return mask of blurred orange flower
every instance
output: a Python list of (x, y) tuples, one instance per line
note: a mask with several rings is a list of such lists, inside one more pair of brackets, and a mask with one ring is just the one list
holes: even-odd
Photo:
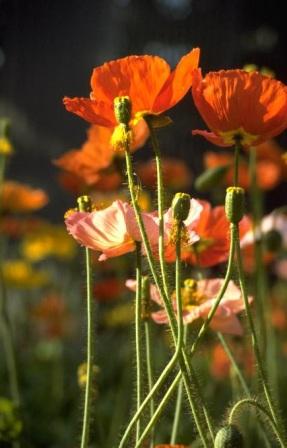
[(94, 289), (94, 292), (96, 300), (100, 302), (109, 302), (115, 300), (119, 298), (124, 289), (124, 283), (115, 277), (110, 277), (96, 282)]
[(43, 190), (39, 189), (34, 189), (27, 185), (18, 182), (12, 181), (5, 181), (0, 192), (0, 199), (2, 210), (15, 213), (21, 213), (30, 212), (41, 208), (45, 206), (48, 202), (48, 196)]
[(31, 316), (37, 321), (38, 329), (45, 336), (52, 338), (56, 338), (64, 336), (68, 331), (69, 326), (70, 322), (70, 316), (68, 312), (67, 307), (63, 298), (55, 292), (51, 292), (42, 298), (41, 301), (34, 306), (31, 311)]
[[(185, 162), (178, 159), (172, 158), (163, 158), (162, 162), (163, 182), (165, 187), (176, 190), (179, 189), (187, 188), (191, 185), (192, 175), (188, 167)], [(136, 168), (137, 175), (138, 175), (144, 185), (145, 186), (153, 188), (156, 186), (157, 182), (156, 168), (155, 159), (150, 160), (139, 164)]]
[[(257, 173), (257, 181), (259, 188), (266, 190), (270, 190), (277, 186), (281, 181), (287, 178), (287, 172), (286, 167), (282, 158), (282, 152), (280, 146), (274, 141), (270, 140), (256, 146), (257, 156), (257, 163), (256, 167)], [(233, 165), (233, 155), (229, 153), (220, 153), (209, 151), (204, 156), (204, 163), (207, 168), (214, 168), (220, 166), (230, 166), (223, 180), (225, 185), (231, 185), (233, 181), (234, 170)], [(239, 168), (239, 185), (243, 188), (247, 189), (250, 185), (250, 177), (247, 159), (241, 158)]]
[(135, 125), (146, 114), (160, 114), (169, 109), (179, 102), (191, 86), (193, 79), (193, 70), (198, 66), (200, 50), (196, 48), (182, 58), (173, 72), (166, 61), (159, 57), (146, 55), (138, 56), (130, 56), (105, 63), (93, 70), (91, 81), (92, 92), (89, 98), (63, 98), (67, 110), (80, 116), (90, 123), (113, 128), (117, 125), (114, 113), (114, 101), (116, 97), (126, 96), (130, 98), (132, 106), (131, 117), (131, 125)]
[(199, 134), (214, 144), (221, 146), (233, 146), (237, 140), (241, 141), (242, 146), (248, 147), (257, 145), (283, 132), (287, 126), (287, 89), (284, 84), (269, 77), (264, 76), (257, 72), (247, 72), (243, 70), (224, 70), (209, 73), (203, 78), (200, 69), (195, 69), (194, 74), (194, 79), (192, 87), (192, 93), (195, 104), (202, 117), (212, 132), (197, 130), (192, 131), (194, 135)]

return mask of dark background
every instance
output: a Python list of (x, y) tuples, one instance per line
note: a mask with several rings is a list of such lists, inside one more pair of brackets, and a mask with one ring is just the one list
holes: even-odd
[[(69, 149), (80, 147), (84, 140), (87, 123), (66, 111), (62, 104), (62, 96), (88, 96), (90, 91), (89, 81), (92, 68), (108, 60), (132, 54), (156, 54), (165, 58), (173, 67), (183, 54), (198, 45), (201, 49), (201, 66), (204, 71), (241, 67), (248, 62), (271, 68), (282, 82), (287, 82), (286, 47), (287, 29), (283, 11), (283, 2), (239, 0), (20, 0), (0, 0), (0, 116), (10, 117), (12, 127), (12, 137), (17, 152), (11, 161), (8, 174), (10, 178), (28, 182), (35, 186), (45, 188), (50, 195), (51, 201), (42, 213), (53, 220), (61, 220), (63, 211), (73, 205), (71, 196), (62, 191), (56, 182), (56, 169), (50, 161)], [(175, 122), (174, 126), (161, 136), (164, 154), (176, 154), (186, 159), (196, 174), (200, 173), (202, 151), (210, 146), (202, 138), (191, 138), (190, 130), (202, 124), (189, 96), (184, 99), (170, 114)], [(285, 192), (281, 188), (273, 198), (272, 206), (280, 205)], [(138, 157), (147, 157), (145, 151), (138, 151)]]

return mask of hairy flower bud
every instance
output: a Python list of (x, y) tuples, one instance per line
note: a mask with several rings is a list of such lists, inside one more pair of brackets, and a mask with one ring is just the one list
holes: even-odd
[(173, 212), (173, 218), (177, 221), (183, 222), (183, 221), (187, 219), (190, 209), (190, 195), (185, 193), (176, 193), (173, 199), (171, 207)]
[(219, 430), (216, 435), (214, 444), (214, 448), (243, 448), (243, 444), (244, 442), (242, 434), (240, 432), (236, 426), (232, 424), (228, 424)]
[(226, 189), (225, 208), (225, 212), (228, 219), (231, 223), (236, 224), (240, 222), (244, 214), (245, 204), (244, 189), (240, 187), (230, 187)]
[(128, 125), (131, 117), (131, 102), (129, 96), (119, 96), (121, 97), (116, 97), (114, 100), (114, 111), (116, 119), (119, 124), (123, 124)]
[(91, 212), (92, 208), (92, 204), (91, 199), (88, 195), (84, 195), (77, 198), (78, 208), (80, 212)]

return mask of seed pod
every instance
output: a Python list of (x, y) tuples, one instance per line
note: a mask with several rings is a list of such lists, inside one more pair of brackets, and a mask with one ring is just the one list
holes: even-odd
[(127, 96), (119, 96), (121, 97), (116, 97), (114, 100), (114, 111), (116, 119), (119, 124), (123, 124), (128, 125), (131, 117), (131, 102), (129, 97)]
[(231, 223), (236, 224), (240, 222), (244, 214), (245, 204), (244, 189), (240, 187), (230, 187), (226, 189), (225, 208), (225, 212), (228, 219)]
[(203, 192), (208, 191), (222, 183), (227, 172), (229, 168), (229, 165), (223, 165), (225, 166), (220, 166), (208, 169), (201, 174), (201, 175), (196, 178), (195, 183), (195, 187), (197, 191)]
[(244, 444), (243, 436), (236, 426), (232, 424), (228, 424), (219, 430), (216, 435), (214, 444), (214, 448), (243, 448)]
[(177, 221), (182, 222), (187, 219), (190, 209), (190, 201), (191, 199), (189, 194), (183, 193), (176, 193), (173, 199), (171, 207), (172, 209), (173, 214), (173, 218)]

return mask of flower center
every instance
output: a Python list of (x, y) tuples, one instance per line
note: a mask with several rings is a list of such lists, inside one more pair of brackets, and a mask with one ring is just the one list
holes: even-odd
[(198, 283), (195, 279), (189, 278), (184, 281), (184, 285), (182, 289), (182, 298), (183, 308), (188, 308), (194, 306), (198, 306), (207, 299), (206, 298), (199, 290), (198, 292)]
[(249, 146), (253, 144), (255, 140), (257, 140), (258, 136), (256, 135), (251, 134), (247, 132), (241, 127), (235, 130), (223, 132), (219, 131), (217, 132), (223, 139), (226, 144), (230, 145), (230, 144), (234, 145), (236, 142), (240, 141), (243, 147), (244, 146)]

